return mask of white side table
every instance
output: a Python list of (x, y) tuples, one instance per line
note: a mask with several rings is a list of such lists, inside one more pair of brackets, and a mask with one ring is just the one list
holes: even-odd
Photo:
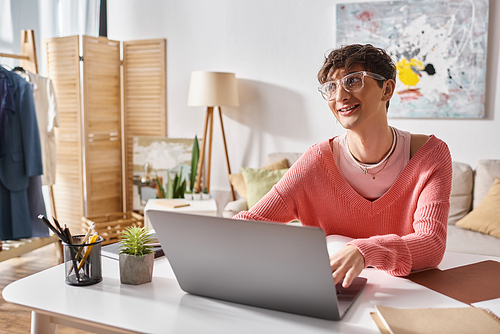
[(147, 210), (155, 210), (172, 211), (182, 213), (197, 214), (201, 215), (216, 216), (217, 214), (217, 205), (215, 199), (211, 198), (210, 199), (190, 200), (180, 199), (176, 200), (183, 203), (189, 203), (189, 206), (185, 206), (177, 208), (172, 208), (161, 204), (164, 199), (149, 199), (144, 209), (144, 222), (145, 226), (149, 229), (153, 229), (153, 228), (147, 217)]

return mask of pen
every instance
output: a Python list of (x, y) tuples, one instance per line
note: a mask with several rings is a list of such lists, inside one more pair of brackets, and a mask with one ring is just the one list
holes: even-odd
[[(84, 263), (87, 257), (88, 257), (93, 246), (87, 246), (86, 249), (85, 253), (83, 257), (78, 266), (78, 271), (80, 270)], [(91, 239), (89, 243), (90, 244), (94, 243), (97, 240), (98, 236), (97, 234), (94, 234)]]
[[(63, 230), (62, 231), (65, 236), (66, 236), (67, 240), (67, 244), (70, 245), (72, 244), (72, 237), (70, 232), (65, 223)], [(77, 268), (77, 263), (75, 253), (73, 247), (69, 247), (69, 249), (72, 259), (73, 264), (73, 268)], [(78, 281), (80, 281), (80, 277), (79, 272), (78, 270), (75, 270), (75, 274)], [(68, 275), (68, 277), (70, 273), (69, 271)]]
[[(90, 226), (86, 234), (83, 239), (82, 244), (85, 244), (87, 241), (92, 231), (95, 227), (95, 222), (93, 222)], [(76, 255), (76, 256), (77, 261), (83, 251), (83, 247), (81, 247), (78, 251)], [(72, 273), (71, 272), (73, 269), (73, 265), (72, 265), (69, 270), (68, 275)], [(80, 266), (78, 267), (78, 271), (81, 267), (81, 263)], [(92, 241), (89, 243), (93, 243)]]
[(88, 229), (88, 230), (82, 242), (84, 244), (85, 244), (90, 236), (90, 235), (92, 231), (95, 227), (95, 222), (92, 222), (92, 223)]
[(61, 233), (63, 232), (57, 230), (44, 215), (40, 214), (38, 217), (47, 227), (63, 241), (67, 243), (68, 243), (65, 236)]
[(59, 223), (55, 217), (53, 216), (52, 215), (53, 220), (56, 225), (56, 226), (61, 233), (62, 231), (62, 229)]
[(70, 232), (66, 224), (65, 224), (63, 229), (62, 231), (64, 235), (65, 235), (67, 239), (67, 243), (69, 244), (73, 244), (72, 237)]

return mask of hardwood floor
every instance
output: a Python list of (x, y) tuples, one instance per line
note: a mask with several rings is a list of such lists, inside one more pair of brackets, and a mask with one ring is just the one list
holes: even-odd
[[(59, 254), (55, 244), (53, 244), (38, 249), (19, 257), (10, 259), (0, 263), (0, 334), (23, 334), (30, 333), (31, 317), (31, 312), (23, 308), (10, 303), (5, 302), (1, 295), (1, 291), (9, 284), (14, 281), (52, 267), (59, 264)], [(66, 334), (84, 334), (88, 332), (63, 326), (57, 326), (57, 333)]]

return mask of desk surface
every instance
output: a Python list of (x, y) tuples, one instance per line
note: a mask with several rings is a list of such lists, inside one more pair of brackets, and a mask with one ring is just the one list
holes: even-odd
[[(84, 287), (69, 286), (64, 283), (64, 266), (60, 265), (12, 283), (3, 290), (3, 296), (6, 301), (24, 306), (42, 315), (50, 315), (50, 321), (83, 329), (100, 328), (98, 332), (108, 332), (100, 326), (139, 332), (156, 333), (327, 333), (380, 333), (368, 313), (375, 311), (375, 304), (405, 308), (450, 307), (467, 307), (467, 305), (428, 289), (403, 278), (393, 277), (381, 271), (369, 268), (364, 270), (361, 275), (368, 278), (368, 284), (356, 302), (341, 321), (329, 321), (210, 299), (187, 294), (180, 290), (167, 259), (163, 258), (155, 262), (153, 282), (137, 286), (121, 285), (119, 279), (119, 263), (115, 260), (103, 258), (103, 281), (95, 285)], [(447, 253), (439, 269), (446, 269), (492, 258), (484, 256), (454, 253)], [(488, 302), (489, 307), (494, 308), (500, 306), (500, 299)], [(499, 262), (500, 258), (493, 258)]]
[[(146, 211), (151, 209), (158, 210), (172, 211), (184, 213), (207, 214), (211, 215), (215, 215), (217, 212), (217, 205), (215, 199), (211, 198), (212, 199), (196, 200), (174, 199), (167, 200), (163, 199), (154, 199), (148, 200), (147, 204), (143, 210)], [(187, 206), (173, 208), (163, 205), (162, 206), (162, 202), (167, 202), (170, 201), (177, 201), (184, 204), (185, 203), (190, 204)]]
[(147, 204), (144, 209), (144, 213), (145, 225), (148, 229), (154, 229), (148, 219), (147, 212), (149, 210), (156, 210), (171, 211), (175, 212), (184, 213), (204, 215), (213, 216), (217, 215), (217, 205), (215, 199), (211, 198), (210, 199), (196, 200), (174, 199), (181, 203), (187, 203), (190, 205), (176, 208), (172, 208), (161, 204), (163, 202), (172, 200), (158, 199), (152, 199), (148, 200)]

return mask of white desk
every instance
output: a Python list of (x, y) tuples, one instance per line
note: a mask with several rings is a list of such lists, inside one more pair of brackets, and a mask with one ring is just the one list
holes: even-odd
[[(359, 298), (341, 321), (328, 321), (205, 298), (184, 293), (179, 287), (168, 262), (164, 257), (155, 262), (153, 282), (137, 286), (121, 285), (119, 281), (119, 261), (103, 258), (103, 281), (95, 285), (84, 287), (68, 286), (64, 281), (64, 266), (60, 265), (12, 283), (3, 290), (3, 297), (6, 301), (20, 305), (32, 310), (32, 333), (54, 333), (58, 324), (101, 333), (134, 332), (161, 333), (333, 333), (380, 333), (369, 314), (375, 311), (374, 305), (378, 304), (395, 307), (419, 308), (436, 307), (467, 307), (467, 305), (435, 292), (403, 278), (396, 278), (375, 269), (365, 269), (361, 275), (368, 278), (368, 283)], [(481, 261), (492, 257), (454, 253), (447, 253), (439, 269), (445, 269)], [(500, 298), (489, 302), (490, 307), (500, 309)], [(492, 258), (499, 262), (500, 258)]]
[(209, 199), (201, 200), (194, 200), (176, 199), (176, 201), (189, 204), (189, 206), (185, 206), (176, 208), (171, 208), (160, 204), (166, 200), (162, 199), (149, 199), (144, 209), (144, 216), (145, 226), (149, 229), (153, 228), (150, 223), (146, 213), (149, 209), (168, 211), (172, 211), (182, 213), (197, 214), (201, 215), (216, 216), (217, 214), (217, 205), (215, 199), (211, 198)]

